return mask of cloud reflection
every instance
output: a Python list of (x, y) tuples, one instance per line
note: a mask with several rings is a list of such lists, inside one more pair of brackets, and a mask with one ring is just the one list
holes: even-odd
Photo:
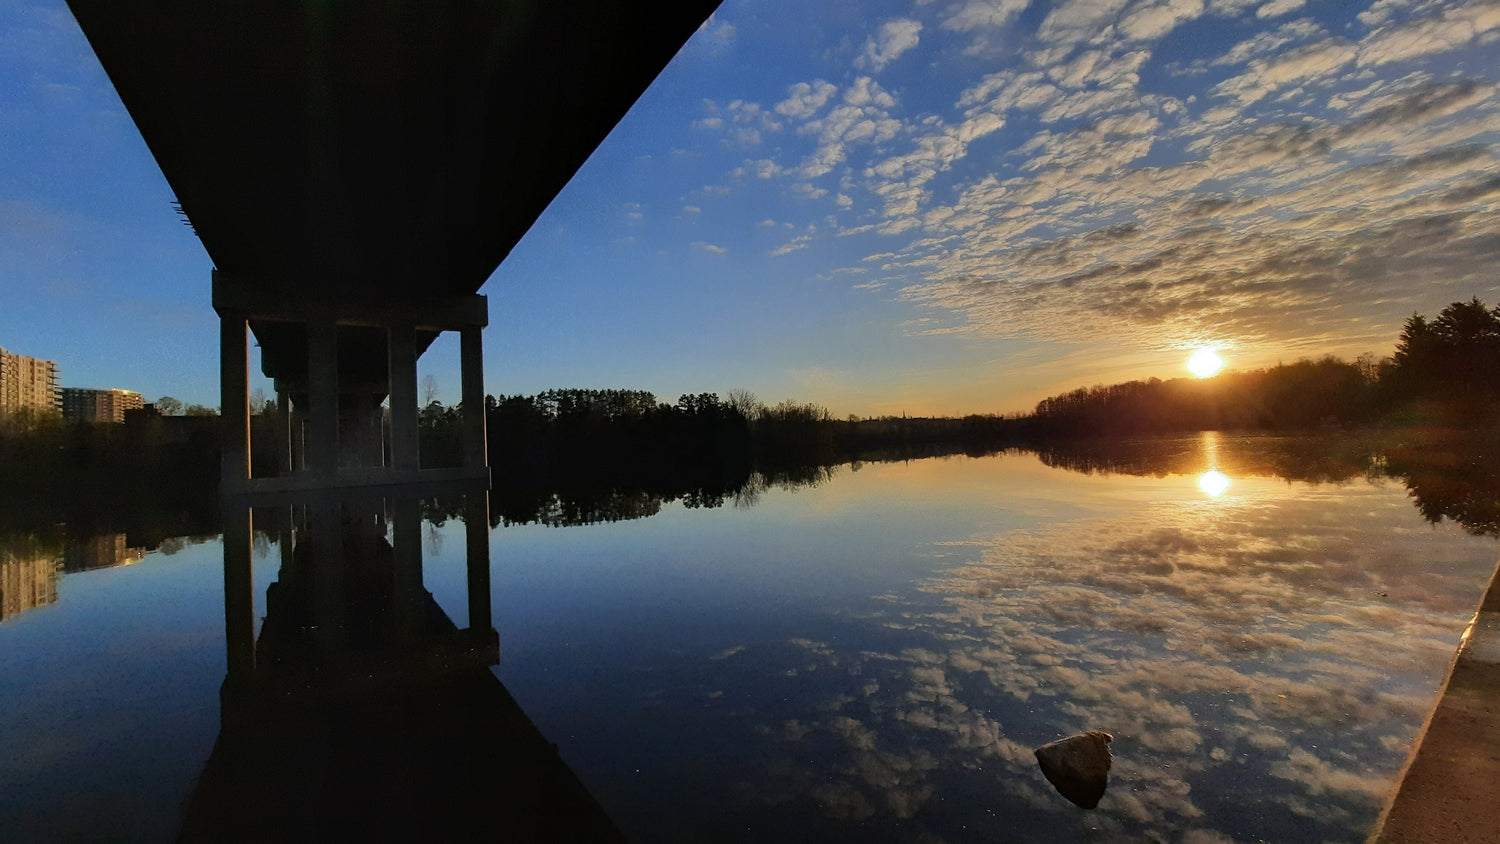
[[(919, 819), (953, 787), (962, 795), (984, 783), (986, 808), (1019, 838), (1100, 834), (1134, 840), (1359, 839), (1376, 819), (1494, 558), (1494, 547), (1449, 530), (1411, 529), (1419, 524), (1397, 485), (1386, 482), (1335, 487), (1267, 483), (1254, 494), (1206, 502), (1189, 497), (1140, 505), (1123, 514), (1000, 533), (971, 546), (973, 559), (925, 582), (918, 595), (881, 603), (873, 617), (901, 648), (852, 651), (831, 642), (796, 643), (803, 678), (827, 669), (849, 681), (828, 696), (825, 717), (805, 719), (781, 733), (784, 752), (804, 762), (794, 779), (836, 817)], [(1062, 805), (1035, 769), (1031, 747), (1088, 728), (1114, 733), (1116, 766), (1105, 802), (1087, 817)], [(811, 746), (826, 768), (805, 770)]]

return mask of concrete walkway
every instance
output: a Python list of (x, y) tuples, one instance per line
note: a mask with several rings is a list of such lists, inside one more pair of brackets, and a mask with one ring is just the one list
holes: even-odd
[(1446, 844), (1472, 844), (1476, 842), (1500, 842), (1500, 572), (1496, 573), (1453, 663), (1446, 686), (1419, 740), (1401, 783), (1369, 841), (1396, 844), (1411, 842), (1442, 842)]

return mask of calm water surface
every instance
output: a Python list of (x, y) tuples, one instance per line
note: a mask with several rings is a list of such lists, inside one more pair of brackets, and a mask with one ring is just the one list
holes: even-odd
[[(1268, 441), (1212, 436), (1152, 443), (1149, 457), (1082, 461), (1025, 454), (842, 466), (818, 487), (765, 488), (716, 509), (667, 504), (649, 518), (573, 527), (516, 524), (491, 531), (493, 618), (500, 640), (499, 679), (629, 838), (641, 841), (765, 840), (952, 841), (1159, 840), (1163, 841), (1362, 840), (1376, 819), (1500, 553), (1495, 540), (1422, 519), (1401, 482), (1346, 473), (1336, 482), (1286, 481), (1286, 459), (1264, 460)], [(171, 839), (219, 731), (218, 689), (225, 670), (221, 545), (212, 539), (119, 558), (130, 565), (56, 572), (30, 609), (9, 609), (0, 627), (0, 827), (16, 841), (89, 836)], [(1090, 728), (1114, 734), (1111, 786), (1096, 811), (1081, 811), (1055, 793), (1036, 768), (1032, 747)], [(424, 524), (424, 585), (460, 628), (467, 623), (463, 524)], [(5, 562), (6, 600), (57, 553), (46, 538), (11, 539)], [(254, 574), (258, 618), (280, 563), (274, 543), (262, 539)]]

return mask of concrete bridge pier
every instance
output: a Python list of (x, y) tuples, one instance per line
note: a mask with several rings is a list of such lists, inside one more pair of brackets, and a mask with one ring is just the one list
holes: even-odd
[[(260, 287), (214, 271), (214, 306), (221, 319), (222, 492), (227, 494), (270, 493), (312, 489), (456, 481), (488, 483), (482, 332), (487, 323), (487, 300), (478, 295), (395, 302), (376, 299), (298, 297)], [(423, 469), (418, 441), (417, 358), (446, 330), (460, 333), (464, 444), (462, 466)], [(252, 332), (260, 345), (262, 373), (275, 380), (279, 414), (275, 422), (278, 475), (267, 479), (252, 476), (248, 340)], [(389, 442), (382, 404), (389, 396)]]

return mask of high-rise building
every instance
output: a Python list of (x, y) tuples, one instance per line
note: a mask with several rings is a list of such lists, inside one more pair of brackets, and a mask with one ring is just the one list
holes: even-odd
[(144, 400), (140, 393), (118, 389), (100, 389), (64, 387), (61, 391), (61, 407), (64, 418), (71, 422), (123, 422), (125, 410), (143, 408)]
[(0, 347), (0, 416), (25, 410), (40, 414), (51, 415), (60, 412), (60, 398), (56, 363), (10, 352)]

